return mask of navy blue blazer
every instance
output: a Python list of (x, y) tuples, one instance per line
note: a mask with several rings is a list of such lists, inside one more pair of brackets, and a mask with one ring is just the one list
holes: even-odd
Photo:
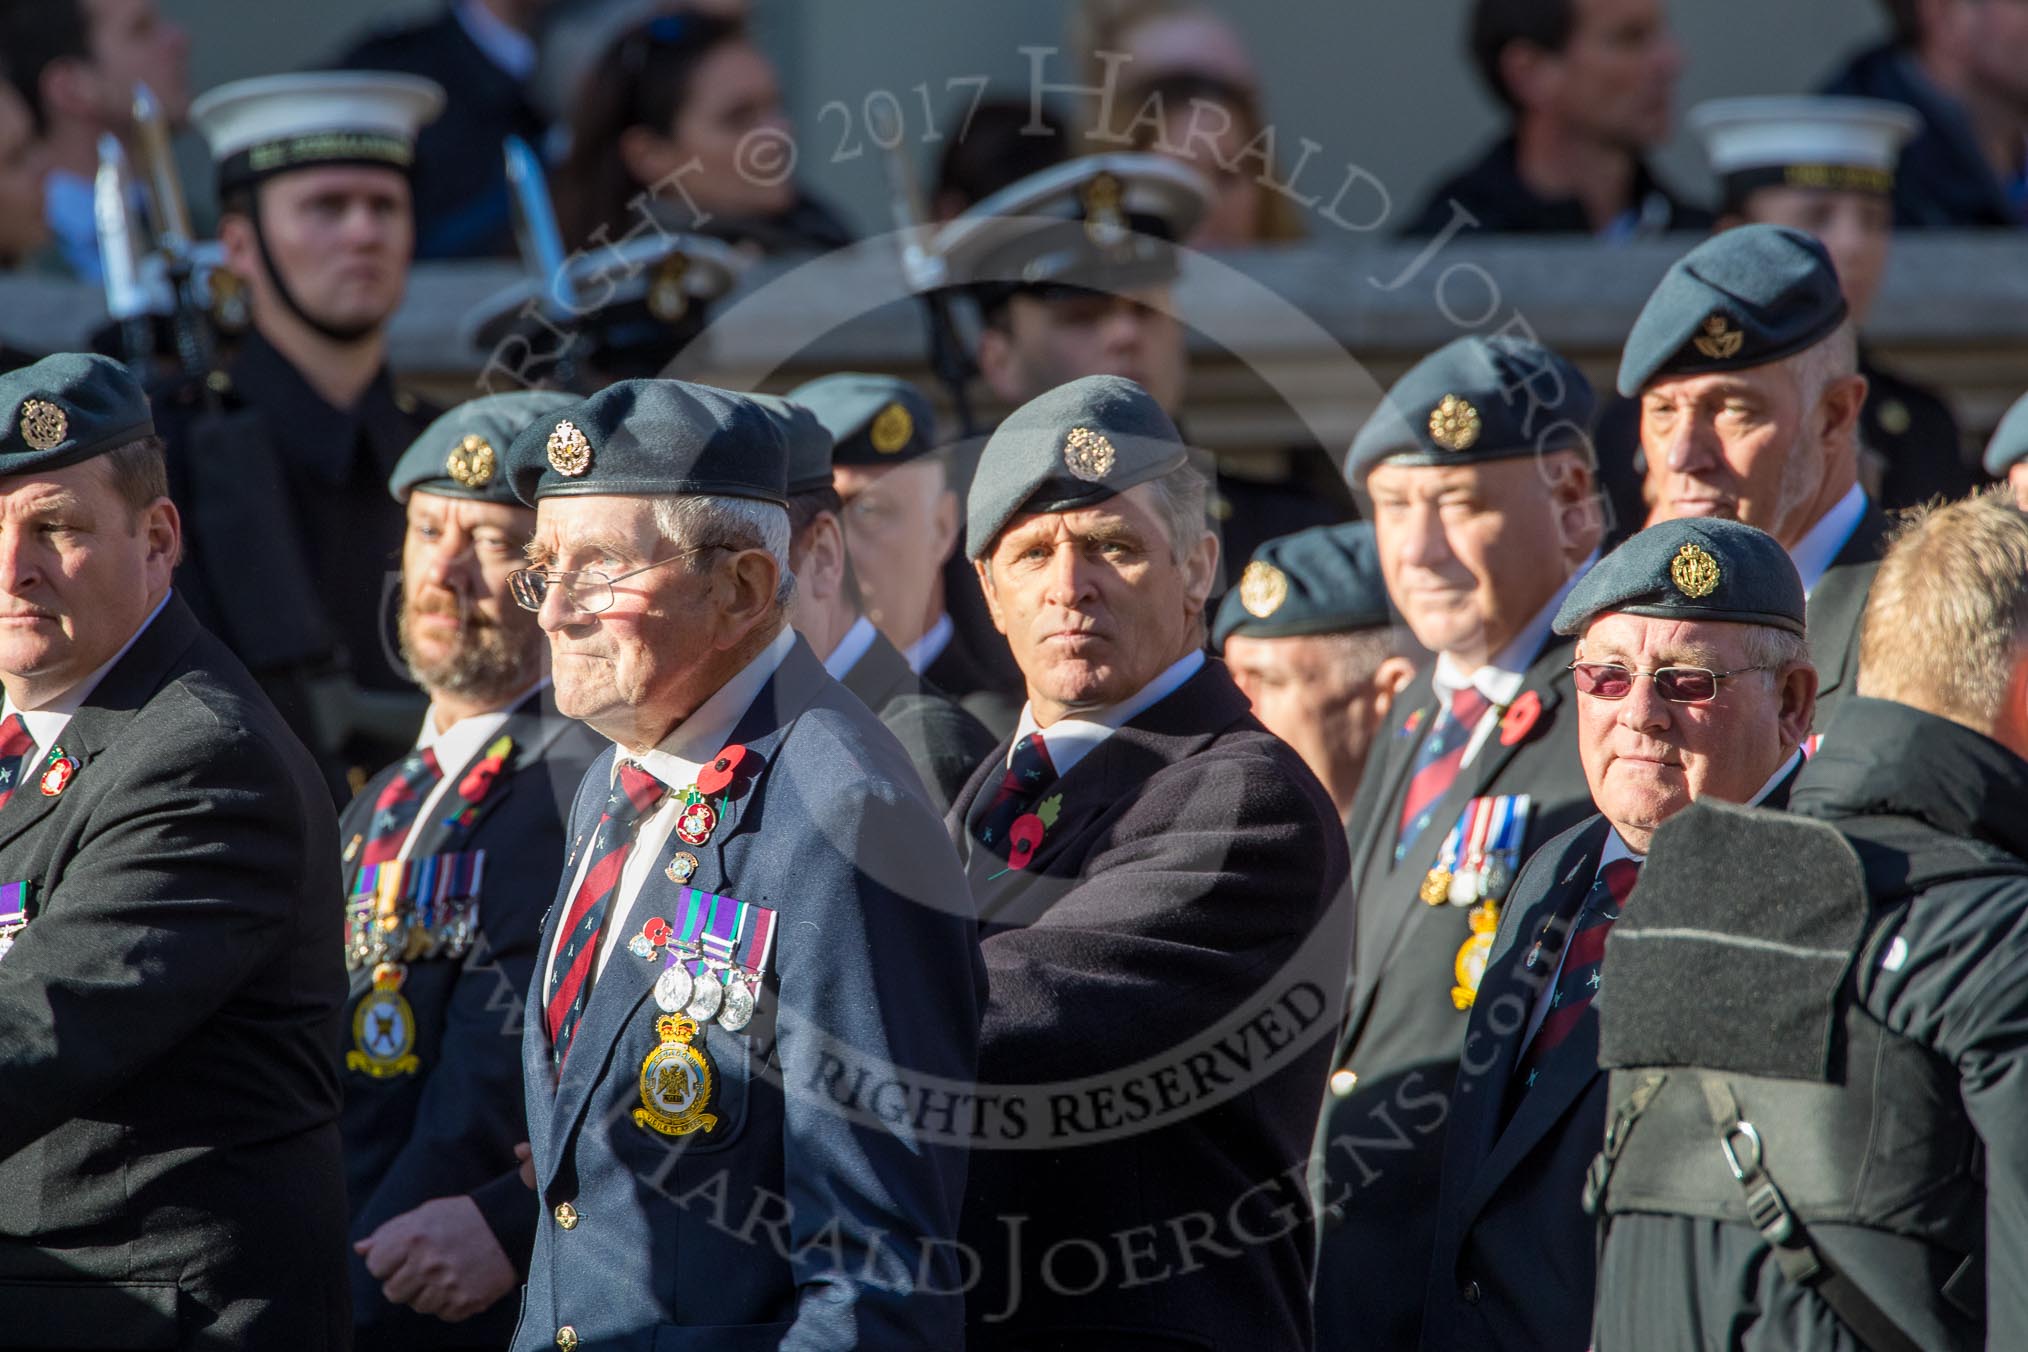
[[(699, 861), (689, 886), (775, 910), (779, 924), (757, 1014), (739, 1033), (708, 1022), (697, 1039), (716, 1073), (706, 1106), (716, 1126), (671, 1138), (635, 1122), (645, 1065), (659, 1044), (652, 985), (661, 966), (616, 947), (594, 987), (560, 1075), (553, 1068), (536, 963), (523, 1044), (529, 1123), (542, 1215), (514, 1348), (555, 1349), (563, 1328), (575, 1346), (710, 1352), (869, 1347), (945, 1350), (962, 1346), (962, 1273), (953, 1249), (967, 1153), (926, 1119), (921, 1104), (972, 1087), (984, 980), (964, 879), (908, 757), (865, 706), (830, 678), (800, 638), (731, 735), (761, 766), (702, 847), (668, 843)], [(609, 749), (589, 770), (572, 812), (573, 855), (590, 837), (607, 795), (617, 753)], [(621, 923), (632, 936), (652, 917), (675, 919), (679, 888), (658, 865)], [(568, 858), (539, 952), (550, 952), (576, 866)]]
[[(463, 803), (455, 786), (488, 749), (483, 744), (465, 765), (444, 767), (452, 786), (419, 829), (409, 858), (484, 851), (477, 940), (463, 956), (410, 962), (400, 992), (412, 1011), (414, 1072), (374, 1075), (368, 1063), (348, 1062), (341, 1124), (352, 1240), (433, 1198), (469, 1193), (518, 1271), (526, 1268), (538, 1213), (533, 1195), (520, 1181), (513, 1146), (527, 1139), (521, 1076), (522, 1000), (530, 980), (542, 921), (565, 852), (564, 816), (589, 765), (608, 744), (583, 725), (560, 715), (547, 688), (526, 698), (487, 744), (504, 735), (513, 739), (511, 758), (464, 825), (450, 822)], [(388, 1303), (359, 1255), (352, 1254), (351, 1271), (356, 1347), (500, 1347), (511, 1334), (516, 1304), (510, 1299), (455, 1325)], [(353, 799), (340, 820), (341, 841), (364, 839), (379, 792), (402, 767), (400, 761), (382, 771)], [(353, 971), (340, 1038), (341, 1055), (358, 1050), (355, 1024), (361, 1001), (372, 992), (370, 966)], [(348, 897), (359, 869), (356, 850), (348, 848), (342, 877)]]

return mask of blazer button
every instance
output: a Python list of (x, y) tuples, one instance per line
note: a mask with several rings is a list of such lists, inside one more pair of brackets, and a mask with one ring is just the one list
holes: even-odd
[(1480, 1284), (1474, 1280), (1468, 1280), (1461, 1286), (1460, 1295), (1466, 1304), (1475, 1306), (1480, 1303), (1483, 1293)]
[(558, 1329), (555, 1338), (555, 1343), (560, 1352), (574, 1352), (580, 1341), (579, 1336), (573, 1326), (565, 1325)]
[(579, 1221), (579, 1215), (568, 1201), (556, 1206), (554, 1210), (554, 1219), (561, 1228), (567, 1231), (575, 1228)]
[(1342, 1068), (1333, 1072), (1329, 1080), (1329, 1089), (1334, 1096), (1340, 1098), (1348, 1097), (1356, 1088), (1358, 1081), (1357, 1073), (1348, 1068)]

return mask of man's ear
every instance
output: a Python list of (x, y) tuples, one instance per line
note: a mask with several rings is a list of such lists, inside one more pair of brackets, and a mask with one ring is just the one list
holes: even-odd
[(1397, 654), (1384, 659), (1375, 672), (1376, 701), (1379, 717), (1384, 718), (1388, 712), (1394, 699), (1413, 680), (1416, 669), (1415, 663), (1406, 656)]
[(713, 595), (717, 637), (715, 645), (721, 652), (736, 649), (761, 624), (777, 612), (775, 597), (781, 578), (780, 570), (773, 556), (765, 549), (744, 549), (733, 554), (727, 564), (718, 569), (714, 578)]
[(1814, 666), (1808, 663), (1800, 663), (1779, 674), (1780, 686), (1779, 728), (1782, 746), (1791, 751), (1809, 737), (1812, 731), (1819, 678)]
[(973, 565), (991, 619), (997, 631), (1004, 636), (1007, 632), (1007, 625), (999, 602), (988, 560), (973, 560)]
[(1216, 532), (1206, 530), (1200, 534), (1194, 546), (1181, 560), (1185, 576), (1185, 596), (1191, 613), (1195, 614), (1203, 611), (1216, 579), (1220, 545)]
[(1523, 112), (1539, 108), (1552, 100), (1562, 73), (1562, 61), (1558, 55), (1526, 40), (1517, 39), (1508, 42), (1495, 59), (1501, 82), (1514, 102)]
[(940, 560), (948, 560), (958, 541), (960, 527), (958, 498), (954, 491), (946, 487), (940, 490), (933, 514), (933, 529), (935, 533), (935, 556)]
[(221, 216), (218, 223), (218, 237), (224, 251), (224, 261), (228, 270), (250, 288), (258, 285), (262, 273), (253, 220), (248, 215), (238, 212), (230, 212)]
[(1606, 504), (1589, 465), (1579, 453), (1566, 451), (1544, 457), (1541, 466), (1549, 487), (1566, 563), (1574, 567), (1597, 548), (1603, 535)]
[(1825, 387), (1811, 416), (1816, 420), (1819, 443), (1829, 453), (1846, 447), (1856, 455), (1859, 441), (1859, 424), (1869, 384), (1865, 376), (1856, 374), (1833, 380)]

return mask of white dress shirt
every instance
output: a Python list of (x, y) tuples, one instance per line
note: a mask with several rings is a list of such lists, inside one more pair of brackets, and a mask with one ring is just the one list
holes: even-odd
[(466, 717), (440, 731), (437, 724), (438, 712), (434, 703), (427, 709), (414, 751), (434, 750), (441, 774), (414, 817), (395, 858), (406, 861), (421, 830), (443, 797), (454, 788), (465, 769), (495, 737), (519, 706), (532, 695), (548, 686), (549, 680), (545, 677), (508, 700), (502, 707), (490, 712)]
[[(1194, 650), (1171, 665), (1128, 699), (1101, 709), (1083, 711), (1061, 719), (1045, 728), (1038, 726), (1031, 703), (1023, 707), (1013, 739), (1014, 745), (1031, 733), (1040, 730), (1051, 762), (1059, 777), (1067, 775), (1073, 767), (1105, 741), (1113, 732), (1176, 690), (1203, 667), (1206, 655), (1200, 650)], [(1012, 765), (1012, 743), (1005, 763)]]
[(1867, 510), (1868, 500), (1863, 488), (1855, 483), (1840, 500), (1825, 512), (1790, 552), (1808, 597), (1857, 528)]
[[(699, 772), (722, 750), (735, 727), (797, 642), (796, 633), (785, 625), (774, 640), (653, 748), (633, 758), (671, 791), (657, 808), (639, 824), (602, 931), (596, 963), (600, 973), (620, 941), (631, 909), (650, 873), (660, 865), (662, 853), (683, 807), (675, 791), (693, 785)], [(592, 862), (590, 831), (572, 847), (580, 855), (564, 905), (573, 900)], [(546, 965), (543, 990), (547, 993), (558, 947), (553, 941)], [(622, 747), (619, 759), (629, 759)]]

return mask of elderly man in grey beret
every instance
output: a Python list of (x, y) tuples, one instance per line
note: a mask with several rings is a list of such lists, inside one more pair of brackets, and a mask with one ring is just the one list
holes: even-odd
[(1580, 1204), (1587, 1172), (1604, 1134), (1607, 1083), (1598, 1066), (1598, 1014), (1592, 1007), (1604, 945), (1658, 825), (1700, 798), (1781, 807), (1804, 760), (1799, 747), (1810, 726), (1815, 682), (1803, 639), (1805, 603), (1796, 569), (1775, 539), (1745, 524), (1721, 520), (1680, 520), (1649, 527), (1603, 559), (1570, 594), (1555, 619), (1556, 631), (1579, 639), (1574, 663), (1579, 753), (1598, 813), (1550, 841), (1523, 866), (1496, 932), (1484, 934), (1475, 958), (1484, 971), (1467, 1030), (1444, 1146), (1435, 1258), (1427, 1291), (1420, 1347), (1583, 1352), (1590, 1344), (1596, 1242), (1593, 1223)]

